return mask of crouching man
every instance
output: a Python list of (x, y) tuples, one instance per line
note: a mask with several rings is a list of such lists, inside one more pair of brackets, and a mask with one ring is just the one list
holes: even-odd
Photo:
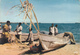
[(5, 25), (3, 25), (2, 29), (3, 27), (2, 35), (3, 39), (3, 43), (7, 43), (11, 41), (8, 41), (11, 39), (11, 35), (10, 34), (11, 28), (10, 21), (7, 21)]

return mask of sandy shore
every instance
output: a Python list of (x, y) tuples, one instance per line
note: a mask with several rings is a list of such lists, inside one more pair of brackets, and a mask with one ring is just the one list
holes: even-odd
[(67, 45), (61, 48), (54, 51), (49, 52), (47, 53), (42, 54), (44, 55), (50, 55), (48, 54), (53, 55), (80, 55), (80, 44), (75, 44), (77, 45)]
[[(30, 50), (29, 49), (29, 46), (28, 46), (24, 44), (23, 45), (21, 44), (3, 44), (5, 45), (0, 45), (0, 55), (18, 55), (23, 52), (26, 51)], [(53, 51), (51, 51), (40, 55), (80, 55), (80, 44), (75, 44), (77, 45), (67, 45), (63, 47)], [(29, 55), (38, 55), (40, 54), (38, 53), (36, 54), (32, 54)], [(27, 55), (29, 54), (24, 54)]]

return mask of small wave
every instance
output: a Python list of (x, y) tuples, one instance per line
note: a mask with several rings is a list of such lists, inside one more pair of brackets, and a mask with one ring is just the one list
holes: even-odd
[(50, 33), (47, 31), (40, 31), (40, 33), (46, 34)]

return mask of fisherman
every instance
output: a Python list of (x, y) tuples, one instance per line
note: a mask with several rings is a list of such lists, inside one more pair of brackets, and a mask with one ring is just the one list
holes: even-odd
[(34, 40), (33, 38), (33, 34), (32, 29), (33, 28), (29, 29), (29, 33), (28, 38), (29, 44), (32, 44)]
[(53, 23), (51, 27), (49, 27), (49, 35), (53, 35), (53, 37), (55, 32), (54, 31), (54, 25)]
[(3, 32), (7, 31), (10, 32), (12, 27), (11, 28), (10, 21), (7, 21), (5, 25), (3, 25)]
[(57, 26), (59, 25), (55, 25), (55, 35), (59, 34), (58, 33), (58, 31)]
[(23, 27), (22, 28), (21, 23), (19, 23), (16, 28), (15, 31), (17, 33), (16, 37), (21, 40), (22, 29)]
[(11, 37), (10, 33), (12, 26), (11, 28), (10, 21), (7, 21), (5, 25), (3, 25), (2, 29), (3, 27), (2, 36), (4, 40), (4, 43), (10, 42), (9, 41)]

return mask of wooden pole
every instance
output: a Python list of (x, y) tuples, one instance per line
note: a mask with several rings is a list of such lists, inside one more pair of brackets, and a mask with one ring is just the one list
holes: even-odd
[(30, 21), (33, 25), (36, 30), (37, 31), (38, 31), (36, 27), (32, 21), (28, 14), (27, 15), (30, 20)]
[(33, 9), (32, 10), (34, 14), (34, 16), (36, 20), (38, 28), (38, 32), (39, 30), (39, 26), (37, 18), (35, 13)]

